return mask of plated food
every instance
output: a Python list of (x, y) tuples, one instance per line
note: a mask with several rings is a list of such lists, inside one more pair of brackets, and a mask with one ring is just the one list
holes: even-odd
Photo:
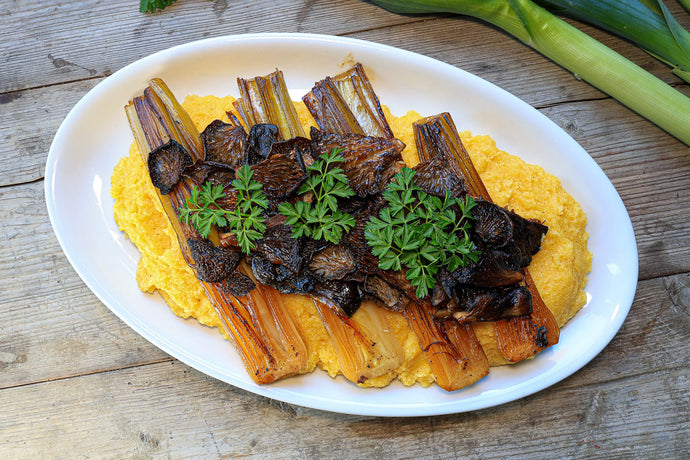
[[(405, 384), (435, 382), (450, 392), (481, 379), (491, 366), (528, 358), (557, 341), (559, 327), (585, 302), (583, 290), (592, 257), (586, 247), (585, 216), (554, 177), (498, 150), (488, 137), (457, 133), (449, 114), (438, 114), (413, 125), (420, 117), (412, 112), (400, 118), (383, 112), (360, 66), (319, 83), (305, 98), (306, 105), (294, 104), (285, 94), (281, 73), (240, 81), (240, 100), (188, 97), (182, 109), (161, 81), (155, 81), (130, 107), (130, 117), (138, 143), (114, 171), (112, 190), (118, 222), (142, 253), (137, 275), (142, 290), (158, 290), (177, 314), (196, 317), (206, 324), (221, 325), (243, 358), (246, 370), (258, 384), (323, 367), (332, 375), (340, 373), (361, 386), (384, 386), (396, 377)], [(467, 216), (454, 231), (435, 234), (436, 246), (423, 245), (436, 229), (409, 243), (411, 228), (434, 226), (450, 213)], [(423, 221), (409, 219), (413, 212), (395, 213), (395, 201), (415, 195), (415, 203), (430, 201)], [(232, 214), (229, 219), (199, 218), (205, 211), (226, 207)], [(202, 205), (202, 198), (215, 193), (226, 205)], [(336, 194), (323, 193), (325, 183), (344, 184)], [(164, 172), (153, 176), (154, 188), (141, 158), (142, 151), (150, 170)], [(402, 242), (386, 252), (387, 234)], [(366, 114), (364, 122), (352, 115)]]

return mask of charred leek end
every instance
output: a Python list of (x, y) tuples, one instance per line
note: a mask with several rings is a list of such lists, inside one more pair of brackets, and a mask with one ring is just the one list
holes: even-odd
[(490, 199), (489, 194), (477, 172), (465, 147), (460, 138), (455, 125), (449, 113), (445, 112), (438, 115), (424, 118), (412, 124), (420, 161), (426, 161), (436, 158), (445, 160), (456, 177), (464, 178), (469, 194), (476, 198)]
[(320, 318), (325, 327), (330, 338), (335, 347), (340, 369), (345, 377), (350, 381), (361, 384), (368, 380), (382, 375), (399, 367), (403, 361), (403, 354), (401, 346), (396, 336), (392, 331), (384, 313), (379, 307), (366, 302), (362, 304), (352, 317), (348, 318), (340, 308), (330, 303), (314, 298), (313, 301)]
[(341, 134), (354, 133), (377, 137), (394, 138), (393, 133), (384, 115), (378, 99), (362, 65), (358, 63), (350, 69), (333, 77), (329, 77), (317, 83), (312, 90), (302, 98), (321, 130)]
[[(268, 383), (300, 372), (307, 367), (307, 354), (305, 345), (285, 307), (279, 294), (270, 288), (258, 284), (251, 294), (240, 298), (233, 297), (218, 283), (200, 282), (239, 354), (248, 373), (256, 383)], [(145, 164), (151, 151), (172, 141), (177, 142), (196, 159), (201, 158), (203, 150), (198, 148), (197, 141), (199, 134), (191, 119), (162, 81), (156, 80), (145, 90), (144, 95), (133, 99), (125, 108), (134, 137)], [(187, 241), (191, 237), (200, 237), (193, 227), (180, 222), (178, 210), (191, 195), (192, 182), (183, 177), (172, 189), (170, 193), (163, 195), (156, 189), (164, 209), (177, 235), (180, 248), (188, 264), (195, 267)]]
[[(545, 305), (527, 269), (522, 269), (521, 273), (532, 298), (532, 315), (528, 317), (517, 317), (496, 322), (495, 333), (502, 355), (510, 361), (517, 361), (533, 355), (547, 347), (557, 343), (559, 335), (559, 328), (553, 315)], [(449, 168), (465, 181), (469, 193), (475, 197), (479, 196), (488, 201), (492, 200), (460, 138), (450, 114), (444, 113), (417, 121), (414, 126), (415, 139), (421, 161), (437, 158), (447, 161)]]
[(455, 322), (443, 325), (434, 319), (433, 314), (427, 306), (416, 302), (410, 302), (405, 309), (404, 313), (410, 327), (415, 334), (436, 378), (437, 385), (447, 391), (454, 391), (465, 387), (477, 381), (489, 373), (489, 366), (487, 358), (476, 337), (469, 327)]
[(496, 321), (494, 327), (495, 338), (500, 352), (508, 361), (517, 362), (535, 355), (544, 349), (557, 343), (559, 339), (560, 331), (556, 319), (544, 303), (528, 271), (524, 270), (524, 274), (527, 286), (532, 296), (532, 313), (530, 317), (515, 317)]
[(686, 144), (690, 146), (690, 99), (681, 93), (624, 57), (529, 0), (373, 0), (377, 4), (396, 13), (454, 13), (468, 15), (484, 20), (504, 30), (587, 82), (616, 99), (626, 106), (654, 123)]
[(469, 385), (479, 380), (489, 374), (489, 361), (470, 324), (462, 324), (456, 321), (441, 321), (440, 328), (449, 341), (463, 358), (463, 370), (462, 374), (464, 378), (463, 383)]
[[(256, 287), (247, 295), (237, 298), (227, 294), (216, 285), (202, 282), (211, 301), (217, 308), (224, 329), (238, 352), (249, 375), (257, 384), (265, 384), (306, 371), (308, 353), (305, 345), (286, 307), (281, 294), (271, 287), (256, 283)], [(252, 272), (243, 266), (242, 271), (249, 276)]]
[[(148, 158), (151, 151), (166, 144), (172, 140), (178, 142), (185, 149), (184, 141), (179, 132), (176, 125), (165, 106), (155, 94), (148, 87), (142, 96), (136, 97), (125, 106), (125, 111), (136, 143), (144, 164), (148, 164)], [(191, 195), (193, 185), (189, 179), (183, 177), (171, 193), (163, 194), (155, 187), (156, 192), (176, 234), (183, 256), (188, 264), (193, 267), (194, 263), (187, 242), (189, 238), (199, 237), (198, 233), (194, 227), (183, 224), (177, 219), (178, 211), (186, 202), (187, 197)]]
[(288, 91), (282, 71), (278, 70), (266, 76), (258, 76), (249, 80), (238, 78), (238, 86), (241, 97), (234, 102), (235, 107), (247, 128), (259, 123), (270, 123), (278, 126), (281, 136), (285, 140), (295, 137), (305, 137), (301, 123)]
[(661, 0), (627, 0), (623, 3), (619, 0), (535, 0), (538, 4), (557, 14), (567, 16), (595, 26), (629, 40), (661, 61), (672, 67), (675, 74), (690, 84), (690, 33), (679, 24)]
[(204, 159), (203, 146), (198, 129), (188, 114), (177, 100), (167, 85), (159, 78), (155, 78), (150, 81), (148, 90), (156, 96), (160, 101), (177, 130), (179, 138), (178, 142), (186, 148), (194, 160)]

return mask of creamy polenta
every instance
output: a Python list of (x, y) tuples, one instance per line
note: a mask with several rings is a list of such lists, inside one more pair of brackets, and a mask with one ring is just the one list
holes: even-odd
[[(545, 303), (562, 327), (585, 303), (584, 287), (591, 264), (591, 253), (587, 250), (586, 217), (579, 205), (562, 187), (557, 178), (546, 173), (541, 167), (527, 164), (520, 159), (498, 149), (491, 138), (462, 132), (461, 137), (493, 200), (527, 218), (536, 218), (548, 225), (549, 230), (529, 269)], [(184, 318), (193, 317), (206, 326), (215, 327), (224, 335), (220, 322), (193, 271), (184, 261), (177, 243), (177, 238), (159, 201), (137, 148), (134, 144), (128, 155), (122, 158), (113, 171), (111, 193), (114, 200), (114, 215), (119, 226), (141, 252), (136, 279), (143, 292), (159, 292), (176, 315)], [(340, 373), (335, 350), (312, 302), (302, 295), (287, 295), (286, 302), (306, 343), (309, 355), (308, 372), (318, 367), (334, 377)], [(418, 383), (425, 387), (436, 381), (430, 367), (403, 315), (386, 311), (390, 326), (402, 345), (405, 360), (398, 369), (365, 382), (360, 386), (383, 387), (396, 378), (408, 386)], [(215, 119), (227, 120), (226, 110), (232, 107), (233, 97), (188, 96), (182, 104), (201, 131)], [(422, 117), (414, 111), (398, 118), (384, 109), (392, 130), (408, 146), (403, 152), (404, 161), (411, 167), (418, 162), (412, 131), (412, 123)], [(498, 351), (494, 337), (493, 323), (475, 323), (475, 332), (492, 366), (508, 363)], [(314, 125), (313, 119), (302, 103), (295, 103), (304, 127)]]

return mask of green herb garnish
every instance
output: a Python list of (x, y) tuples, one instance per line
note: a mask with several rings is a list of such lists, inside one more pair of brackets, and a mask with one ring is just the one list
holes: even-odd
[(322, 239), (337, 245), (343, 234), (348, 233), (355, 223), (354, 218), (349, 214), (341, 212), (337, 205), (337, 197), (346, 198), (354, 194), (342, 169), (332, 165), (346, 160), (339, 154), (343, 149), (334, 149), (329, 153), (322, 154), (319, 159), (307, 168), (310, 175), (298, 190), (298, 194), (313, 193), (313, 202), (298, 201), (294, 204), (287, 202), (279, 204), (279, 211), (287, 218), (285, 223), (293, 227), (292, 238), (298, 238), (303, 235), (318, 240)]
[(140, 13), (152, 13), (159, 9), (162, 10), (176, 1), (177, 0), (140, 0)]
[(256, 247), (254, 242), (262, 237), (266, 229), (265, 220), (261, 213), (268, 207), (268, 201), (261, 189), (262, 183), (252, 180), (253, 172), (248, 165), (244, 165), (238, 170), (236, 178), (232, 183), (233, 188), (237, 191), (237, 203), (235, 209), (227, 210), (220, 207), (217, 201), (225, 196), (222, 185), (213, 186), (210, 182), (204, 183), (201, 189), (194, 187), (185, 205), (180, 208), (179, 220), (187, 224), (192, 224), (204, 239), (208, 236), (212, 226), (223, 227), (228, 227), (232, 233), (236, 235), (241, 250), (247, 254)]
[(479, 253), (470, 239), (468, 233), (471, 209), (475, 206), (474, 200), (469, 195), (464, 201), (454, 197), (447, 190), (444, 198), (427, 194), (413, 182), (415, 171), (409, 168), (403, 168), (384, 189), (383, 196), (389, 204), (381, 212), (379, 217), (372, 217), (365, 227), (365, 236), (368, 243), (372, 248), (372, 253), (379, 258), (379, 267), (386, 270), (390, 269), (395, 270), (407, 269), (406, 275), (412, 286), (417, 288), (416, 294), (419, 299), (426, 296), (436, 283), (435, 276), (442, 267), (451, 272), (471, 261), (476, 261)]

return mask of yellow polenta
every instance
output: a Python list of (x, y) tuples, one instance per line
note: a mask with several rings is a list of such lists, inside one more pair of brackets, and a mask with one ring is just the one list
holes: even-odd
[[(493, 200), (527, 218), (536, 218), (550, 226), (540, 252), (535, 256), (529, 269), (546, 304), (561, 326), (585, 304), (584, 286), (591, 264), (591, 253), (587, 250), (586, 218), (577, 202), (563, 190), (559, 181), (539, 167), (527, 164), (520, 159), (498, 149), (491, 138), (463, 132), (461, 136)], [(151, 184), (145, 167), (134, 144), (128, 156), (123, 157), (113, 171), (111, 192), (114, 199), (114, 211), (116, 222), (141, 252), (136, 279), (142, 291), (160, 293), (175, 314), (184, 318), (193, 317), (205, 325), (218, 328), (223, 334), (220, 322), (192, 270), (186, 264), (180, 252), (175, 234)], [(340, 373), (335, 351), (311, 301), (302, 296), (292, 295), (285, 298), (306, 343), (309, 354), (309, 372), (317, 366), (334, 376)], [(366, 381), (362, 386), (383, 387), (396, 378), (406, 385), (417, 383), (428, 387), (435, 379), (415, 337), (400, 314), (387, 311), (388, 320), (404, 350), (404, 361), (401, 367), (382, 376)], [(187, 96), (183, 105), (201, 131), (214, 119), (227, 120), (226, 110), (232, 107), (233, 98)], [(422, 116), (412, 112), (398, 118), (386, 111), (392, 130), (408, 146), (403, 153), (404, 160), (411, 166), (418, 162), (411, 125)], [(474, 328), (492, 366), (506, 363), (496, 348), (492, 323), (477, 323)], [(315, 123), (302, 103), (296, 103), (302, 123), (306, 128)]]

